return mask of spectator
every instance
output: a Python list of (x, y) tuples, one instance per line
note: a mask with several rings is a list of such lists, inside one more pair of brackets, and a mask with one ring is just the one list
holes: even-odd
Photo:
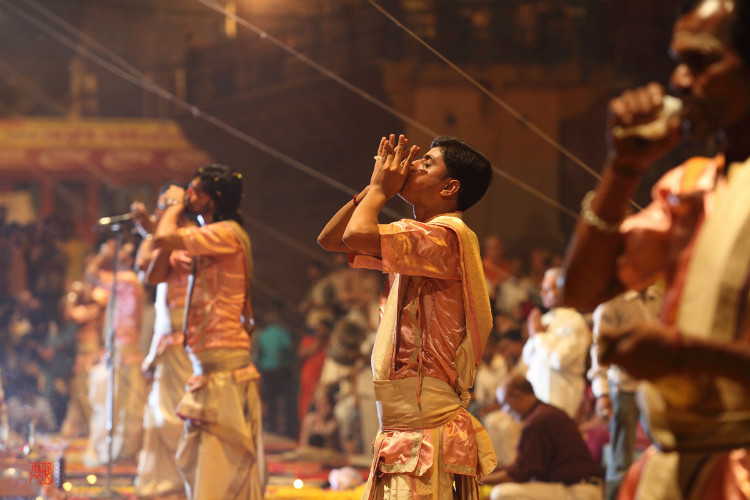
[(293, 390), (293, 379), (291, 375), (291, 367), (294, 359), (292, 337), (288, 329), (281, 324), (279, 312), (280, 305), (275, 304), (262, 315), (262, 325), (255, 335), (255, 347), (252, 351), (257, 358), (257, 366), (261, 376), (261, 397), (264, 407), (264, 431), (280, 434), (291, 437), (294, 433), (295, 428), (293, 406), (294, 397)]
[(314, 394), (317, 388), (325, 359), (332, 328), (331, 320), (325, 320), (321, 318), (312, 332), (302, 338), (297, 351), (297, 360), (301, 362), (298, 401), (298, 422), (302, 423), (312, 403)]
[(301, 426), (300, 441), (300, 446), (312, 446), (341, 451), (339, 424), (334, 415), (333, 411), (336, 400), (331, 390), (321, 390), (316, 393), (313, 410), (307, 414)]
[(539, 294), (534, 284), (529, 278), (524, 275), (523, 259), (519, 258), (515, 258), (510, 260), (509, 271), (509, 276), (499, 287), (497, 295), (493, 304), (494, 309), (498, 315), (511, 321), (515, 327), (520, 327), (532, 306), (532, 299)]
[(537, 308), (531, 311), (527, 324), (529, 337), (523, 349), (522, 360), (527, 369), (526, 376), (534, 388), (534, 392), (541, 401), (561, 408), (573, 419), (583, 399), (586, 384), (585, 375), (587, 354), (591, 341), (591, 333), (583, 316), (573, 309), (559, 307), (559, 289), (556, 282), (561, 268), (551, 268), (545, 274), (541, 289), (543, 304), (549, 311), (543, 315)]
[(599, 352), (603, 349), (602, 334), (618, 332), (641, 323), (657, 323), (663, 300), (663, 293), (659, 286), (650, 286), (639, 291), (633, 290), (625, 292), (598, 306), (593, 315), (593, 341), (591, 349), (591, 368), (587, 374), (591, 382), (593, 395), (596, 399), (596, 412), (600, 418), (609, 423), (611, 450), (606, 471), (606, 500), (616, 500), (620, 484), (628, 468), (634, 459), (636, 434), (640, 412), (637, 406), (635, 393), (638, 382), (618, 365), (608, 365), (599, 361)]
[(328, 347), (319, 382), (319, 390), (334, 390), (337, 394), (336, 403), (334, 407), (334, 414), (339, 424), (341, 444), (346, 453), (359, 453), (362, 449), (359, 430), (359, 410), (356, 394), (356, 378), (363, 363), (363, 359), (359, 347), (365, 339), (367, 332), (366, 327), (362, 322), (348, 318), (339, 319), (334, 328)]
[(500, 238), (493, 235), (486, 238), (484, 242), (482, 264), (487, 284), (490, 301), (494, 304), (499, 293), (499, 289), (503, 282), (507, 280), (511, 275), (511, 262), (503, 256), (504, 247)]
[(599, 465), (594, 461), (578, 430), (576, 423), (562, 410), (536, 399), (532, 385), (521, 375), (513, 375), (504, 383), (499, 392), (499, 398), (523, 424), (516, 457), (513, 463), (498, 468), (481, 481), (486, 484), (496, 484), (490, 495), (491, 500), (519, 499), (550, 500), (570, 499), (579, 500), (600, 500), (603, 496), (603, 482)]
[(474, 413), (479, 419), (490, 409), (496, 407), (496, 399), (495, 394), (498, 387), (502, 381), (506, 378), (509, 373), (509, 367), (506, 359), (499, 350), (499, 342), (490, 337), (484, 349), (480, 363), (478, 367), (473, 390)]
[(335, 292), (334, 288), (330, 281), (323, 274), (323, 266), (317, 262), (312, 262), (307, 269), (307, 276), (310, 284), (308, 290), (305, 295), (299, 306), (300, 313), (304, 315), (307, 328), (311, 329), (315, 329), (322, 319), (330, 319), (333, 315), (334, 310)]
[(52, 408), (47, 400), (38, 392), (36, 379), (31, 376), (22, 376), (17, 379), (16, 395), (9, 397), (7, 401), (7, 408), (9, 429), (25, 439), (32, 428), (36, 431), (50, 433), (56, 431), (56, 422)]

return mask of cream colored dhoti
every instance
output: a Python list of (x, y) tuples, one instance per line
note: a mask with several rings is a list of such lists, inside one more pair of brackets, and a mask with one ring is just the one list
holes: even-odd
[[(454, 487), (461, 499), (479, 499), (476, 478), (487, 474), (494, 469), (496, 462), (489, 436), (479, 422), (464, 409), (458, 395), (442, 380), (426, 377), (420, 382), (415, 378), (399, 379), (391, 381), (374, 381), (381, 427), (374, 444), (374, 460), (363, 499), (378, 500), (392, 498), (448, 500), (453, 498)], [(418, 401), (415, 396), (418, 385), (421, 396)]]
[[(122, 347), (114, 359), (114, 373), (115, 379), (114, 394), (112, 444), (112, 460), (134, 459), (141, 448), (143, 412), (146, 399), (145, 381), (140, 370), (140, 362), (124, 363), (120, 359), (136, 356), (137, 352), (130, 352), (130, 347)], [(89, 401), (92, 411), (89, 427), (89, 437), (83, 460), (88, 467), (109, 463), (106, 422), (107, 418), (107, 388), (109, 375), (105, 362), (101, 361), (91, 369), (89, 380)]]
[(168, 348), (157, 357), (152, 387), (144, 413), (143, 425), (144, 429), (143, 447), (139, 458), (137, 474), (135, 481), (135, 493), (139, 496), (150, 496), (184, 492), (184, 482), (176, 463), (177, 446), (183, 433), (184, 423), (174, 412), (185, 391), (185, 385), (192, 372), (192, 367), (181, 342)]
[(262, 426), (259, 391), (259, 375), (254, 365), (249, 362), (249, 352), (244, 350), (215, 349), (201, 352), (194, 357), (194, 376), (188, 381), (188, 388), (177, 408), (177, 414), (186, 421), (185, 432), (178, 447), (177, 462), (184, 478), (188, 498), (197, 500), (216, 499), (261, 500), (264, 495), (266, 472), (262, 442)]

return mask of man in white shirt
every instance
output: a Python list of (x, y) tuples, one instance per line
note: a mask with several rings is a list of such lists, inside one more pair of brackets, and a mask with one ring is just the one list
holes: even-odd
[(526, 377), (534, 388), (534, 392), (541, 401), (559, 407), (574, 419), (583, 398), (586, 383), (584, 375), (586, 367), (586, 359), (591, 341), (591, 332), (584, 317), (574, 309), (558, 307), (559, 291), (557, 284), (560, 268), (550, 268), (545, 273), (541, 287), (542, 303), (549, 311), (542, 315), (538, 309), (533, 309), (529, 315), (527, 325), (529, 337), (523, 349), (522, 362), (527, 368)]

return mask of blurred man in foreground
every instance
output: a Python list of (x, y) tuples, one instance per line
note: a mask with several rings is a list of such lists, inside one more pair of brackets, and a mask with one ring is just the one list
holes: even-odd
[[(599, 187), (582, 203), (582, 216), (567, 254), (564, 299), (571, 306), (592, 308), (625, 288), (638, 288), (662, 274), (667, 282), (662, 325), (638, 326), (613, 336), (603, 348), (603, 358), (621, 365), (634, 375), (654, 379), (638, 388), (650, 435), (660, 450), (647, 453), (647, 460), (631, 470), (619, 498), (658, 499), (748, 499), (747, 477), (750, 472), (750, 390), (739, 381), (750, 368), (735, 347), (750, 344), (750, 316), (747, 309), (750, 272), (750, 199), (747, 195), (750, 183), (750, 3), (746, 0), (694, 0), (686, 2), (675, 24), (670, 49), (677, 63), (671, 78), (672, 88), (685, 105), (681, 116), (667, 120), (663, 132), (651, 137), (626, 133), (631, 126), (654, 121), (664, 106), (664, 89), (657, 84), (628, 91), (610, 102), (609, 160)], [(721, 151), (715, 158), (693, 158), (669, 172), (652, 188), (653, 202), (637, 215), (625, 218), (629, 200), (647, 168), (681, 141), (681, 123), (694, 138), (703, 139), (714, 133)], [(702, 357), (693, 349), (696, 342), (712, 347)], [(663, 348), (646, 350), (640, 346), (650, 344)]]

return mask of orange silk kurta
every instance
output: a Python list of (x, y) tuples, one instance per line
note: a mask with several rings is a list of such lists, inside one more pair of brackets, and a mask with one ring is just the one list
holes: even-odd
[(250, 349), (250, 338), (243, 325), (242, 318), (246, 292), (246, 255), (231, 226), (225, 223), (219, 222), (201, 227), (180, 228), (179, 233), (189, 254), (198, 258), (195, 282), (188, 318), (188, 345), (194, 353), (207, 349)]
[(170, 270), (166, 280), (168, 285), (167, 292), (166, 301), (168, 308), (183, 308), (185, 303), (188, 279), (191, 265), (191, 256), (185, 251), (172, 251), (170, 255)]
[[(375, 354), (372, 360), (377, 394), (386, 399), (379, 401), (381, 428), (376, 440), (375, 463), (380, 473), (402, 473), (419, 477), (438, 464), (442, 464), (442, 471), (473, 477), (489, 472), (494, 465), (494, 454), (480, 443), (480, 436), (486, 433), (464, 408), (468, 401), (467, 394), (475, 369), (474, 363), (457, 363), (457, 354), (467, 334), (467, 310), (475, 310), (465, 304), (466, 291), (462, 273), (462, 246), (457, 232), (449, 223), (402, 221), (380, 226), (382, 260), (354, 255), (352, 266), (380, 269), (389, 275), (383, 298), (391, 294), (394, 285), (398, 294), (392, 352), (387, 373), (376, 367)], [(482, 296), (475, 298), (489, 308), (478, 252), (473, 261), (481, 279)], [(458, 214), (450, 215), (461, 224)], [(403, 404), (393, 403), (404, 398)], [(386, 322), (385, 314), (380, 321)]]
[[(123, 270), (117, 272), (117, 301), (112, 321), (115, 338), (115, 346), (119, 349), (126, 347), (137, 347), (139, 340), (143, 309), (144, 294), (143, 289), (135, 273), (131, 270)], [(108, 270), (99, 272), (100, 284), (94, 291), (94, 298), (103, 306), (108, 302), (113, 280), (113, 274)]]
[[(750, 274), (750, 230), (750, 204), (746, 192), (750, 179), (750, 160), (732, 166), (725, 176), (723, 155), (713, 159), (696, 157), (668, 172), (652, 189), (652, 204), (629, 218), (621, 226), (626, 249), (619, 263), (619, 277), (624, 284), (637, 288), (662, 273), (667, 285), (663, 315), (664, 324), (678, 328), (682, 335), (727, 342), (750, 343), (750, 330), (747, 309)], [(747, 447), (750, 403), (746, 387), (727, 379), (691, 373), (688, 366), (684, 371), (639, 386), (640, 398), (652, 438), (662, 449), (678, 449), (676, 453), (649, 452), (631, 469), (620, 493), (620, 499), (671, 498), (678, 489), (686, 500), (732, 499), (749, 498), (747, 479), (750, 469)], [(692, 451), (692, 463), (684, 458), (682, 450)]]
[(451, 230), (444, 227), (410, 221), (401, 221), (381, 226), (383, 272), (389, 273), (389, 284), (392, 284), (395, 272), (402, 275), (403, 296), (398, 321), (398, 344), (395, 350), (395, 359), (391, 379), (414, 377), (420, 375), (442, 379), (454, 388), (457, 373), (454, 361), (456, 349), (466, 333), (462, 287), (458, 261), (459, 252), (456, 234)]
[(625, 251), (618, 263), (618, 272), (620, 280), (626, 287), (636, 289), (648, 284), (661, 275), (665, 277), (667, 286), (664, 304), (664, 322), (673, 325), (680, 293), (692, 252), (694, 240), (703, 221), (713, 211), (716, 183), (723, 184), (723, 179), (717, 175), (723, 167), (723, 161), (720, 157), (714, 160), (703, 158), (694, 158), (664, 175), (652, 188), (652, 202), (643, 210), (625, 220), (620, 229), (625, 236)]

